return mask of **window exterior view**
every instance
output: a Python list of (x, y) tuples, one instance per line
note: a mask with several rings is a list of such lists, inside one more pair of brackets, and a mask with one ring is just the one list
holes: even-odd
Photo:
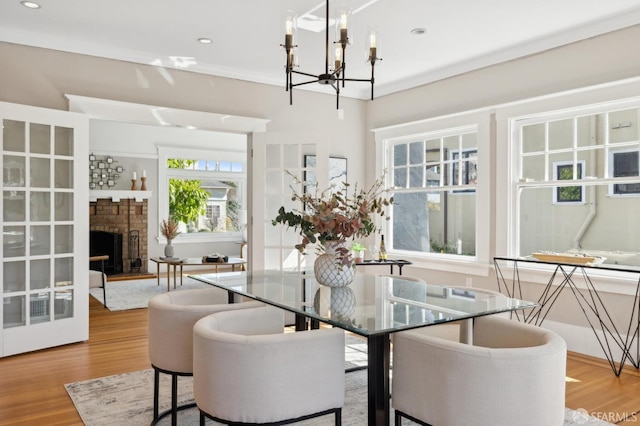
[[(167, 164), (169, 181), (168, 189), (169, 195), (169, 216), (179, 223), (179, 229), (182, 234), (199, 233), (225, 233), (242, 231), (241, 217), (242, 203), (242, 189), (245, 183), (241, 176), (243, 172), (243, 163), (205, 160), (170, 159)], [(234, 179), (233, 174), (239, 175)]]

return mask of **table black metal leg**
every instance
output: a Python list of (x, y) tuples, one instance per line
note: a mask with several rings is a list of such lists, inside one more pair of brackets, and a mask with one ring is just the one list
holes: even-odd
[(390, 394), (389, 379), (390, 357), (390, 344), (389, 335), (385, 334), (380, 336), (368, 336), (368, 426), (388, 426), (390, 421)]
[(305, 316), (299, 314), (295, 314), (295, 330), (298, 331), (303, 331), (307, 330), (307, 320)]

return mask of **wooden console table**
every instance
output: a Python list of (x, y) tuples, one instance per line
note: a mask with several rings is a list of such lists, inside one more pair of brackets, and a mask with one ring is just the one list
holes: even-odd
[[(636, 369), (640, 369), (640, 268), (624, 267), (605, 264), (596, 265), (543, 261), (527, 258), (494, 257), (494, 262), (499, 291), (511, 297), (522, 298), (520, 270), (528, 266), (550, 265), (547, 269), (536, 268), (537, 271), (551, 271), (551, 275), (537, 301), (539, 306), (527, 312), (513, 313), (518, 320), (537, 325), (541, 325), (563, 290), (568, 287), (578, 303), (597, 339), (614, 373), (619, 376), (626, 361), (630, 362)], [(629, 313), (629, 323), (623, 331), (618, 329), (592, 280), (593, 273), (597, 271), (614, 271), (619, 274), (630, 275), (637, 280), (635, 294)], [(617, 366), (611, 348), (612, 344), (623, 352)], [(500, 265), (512, 268), (512, 276), (507, 279), (503, 273)], [(584, 288), (579, 287), (574, 280), (576, 276), (582, 277)]]
[(177, 258), (173, 259), (157, 257), (149, 259), (157, 264), (157, 281), (159, 286), (161, 273), (160, 266), (162, 264), (167, 264), (167, 291), (170, 291), (171, 269), (173, 266), (173, 288), (176, 289), (177, 281), (177, 272), (178, 266), (180, 273), (180, 285), (183, 286), (183, 268), (186, 266), (205, 266), (215, 270), (217, 274), (219, 267), (231, 266), (231, 271), (236, 271), (236, 267), (240, 271), (244, 270), (244, 265), (248, 262), (244, 259), (240, 258), (228, 258), (228, 262), (202, 262), (202, 258)]

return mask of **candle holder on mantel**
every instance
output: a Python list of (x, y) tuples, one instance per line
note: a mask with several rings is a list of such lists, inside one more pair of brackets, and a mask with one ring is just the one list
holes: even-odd
[(131, 182), (132, 182), (131, 189), (132, 190), (137, 190), (136, 183), (137, 182), (136, 179), (132, 179)]
[(147, 178), (143, 176), (142, 178), (141, 176), (141, 185), (140, 190), (144, 190), (143, 191), (147, 190), (146, 183)]

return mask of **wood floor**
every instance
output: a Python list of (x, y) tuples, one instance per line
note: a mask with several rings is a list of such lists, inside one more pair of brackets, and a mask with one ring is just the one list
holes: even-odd
[[(147, 352), (147, 309), (112, 312), (90, 297), (90, 339), (86, 342), (0, 359), (0, 425), (82, 425), (81, 421), (63, 386), (67, 383), (110, 375), (150, 368)], [(566, 405), (574, 409), (584, 409), (591, 414), (611, 422), (623, 425), (640, 424), (640, 372), (632, 367), (625, 368), (621, 376), (616, 377), (606, 362), (596, 359), (571, 353), (568, 358), (568, 375)]]

